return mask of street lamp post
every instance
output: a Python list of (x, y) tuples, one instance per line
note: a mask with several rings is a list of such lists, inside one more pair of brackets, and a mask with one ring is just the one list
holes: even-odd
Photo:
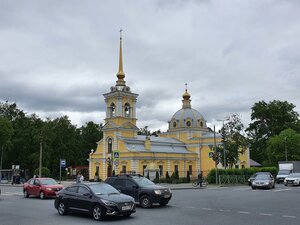
[(3, 144), (2, 147), (1, 156), (0, 169), (0, 183), (2, 179), (2, 168), (3, 154)]
[(287, 161), (287, 144), (286, 146), (287, 137), (285, 135), (284, 139), (285, 143), (285, 161)]
[(42, 139), (40, 142), (40, 151), (39, 166), (39, 177), (42, 177)]

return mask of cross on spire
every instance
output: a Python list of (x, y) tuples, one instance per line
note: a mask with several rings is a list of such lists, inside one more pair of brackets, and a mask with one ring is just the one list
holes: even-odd
[(187, 83), (185, 83), (185, 90), (187, 93)]
[(119, 33), (120, 31), (120, 41), (122, 38), (122, 31), (124, 30), (120, 29)]

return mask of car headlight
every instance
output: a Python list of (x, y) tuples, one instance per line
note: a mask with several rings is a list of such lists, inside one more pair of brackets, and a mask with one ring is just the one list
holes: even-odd
[(53, 189), (51, 188), (46, 188), (47, 191), (51, 191)]
[(154, 193), (158, 195), (161, 195), (161, 190), (154, 190)]
[(116, 206), (116, 203), (114, 202), (102, 199), (102, 201), (105, 205), (110, 206)]

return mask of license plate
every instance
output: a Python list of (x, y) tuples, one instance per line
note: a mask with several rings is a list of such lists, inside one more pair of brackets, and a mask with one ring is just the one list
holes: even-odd
[(169, 198), (171, 196), (168, 194), (163, 196), (165, 197), (163, 198)]
[(130, 210), (131, 208), (131, 206), (122, 206), (122, 210), (125, 211), (126, 210)]

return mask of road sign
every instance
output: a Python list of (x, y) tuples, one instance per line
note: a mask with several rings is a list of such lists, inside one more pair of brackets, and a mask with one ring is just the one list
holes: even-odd
[(115, 160), (114, 163), (115, 166), (118, 166), (119, 164), (119, 160)]
[(66, 167), (66, 160), (64, 159), (60, 159), (60, 166), (62, 167)]
[(119, 151), (115, 151), (114, 150), (113, 155), (114, 160), (119, 160), (120, 158), (120, 152)]

